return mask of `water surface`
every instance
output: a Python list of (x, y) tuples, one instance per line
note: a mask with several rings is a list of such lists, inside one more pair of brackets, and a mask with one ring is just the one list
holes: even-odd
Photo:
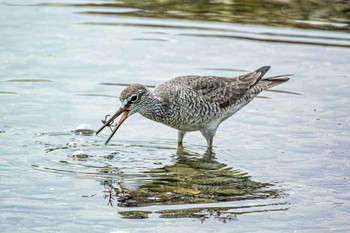
[[(297, 23), (282, 23), (278, 14), (273, 18), (262, 18), (264, 11), (257, 13), (258, 17), (249, 17), (242, 12), (241, 23), (231, 11), (245, 6), (251, 13), (253, 5), (204, 4), (201, 12), (193, 6), (160, 5), (149, 1), (143, 7), (131, 1), (2, 1), (0, 7), (0, 112), (0, 188), (1, 225), (4, 232), (80, 232), (85, 230), (95, 232), (178, 232), (181, 225), (181, 232), (295, 232), (347, 232), (349, 228), (349, 98), (350, 78), (349, 74), (350, 40), (346, 10), (327, 14), (333, 17), (315, 17), (315, 10), (303, 18), (305, 30)], [(97, 136), (92, 132), (100, 127), (106, 114), (112, 114), (119, 105), (117, 96), (129, 83), (144, 83), (151, 88), (173, 77), (192, 74), (225, 76), (232, 77), (265, 65), (272, 65), (269, 75), (294, 74), (293, 79), (271, 91), (266, 92), (220, 126), (214, 141), (214, 156), (208, 157), (205, 153), (206, 142), (199, 133), (186, 134), (184, 151), (176, 149), (176, 131), (136, 115), (128, 118), (107, 147), (103, 144), (109, 134), (108, 130)], [(298, 22), (302, 17), (295, 13), (288, 22)]]

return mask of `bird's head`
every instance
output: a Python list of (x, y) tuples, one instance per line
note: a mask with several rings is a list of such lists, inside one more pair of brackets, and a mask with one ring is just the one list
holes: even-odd
[(133, 114), (138, 112), (142, 107), (149, 92), (149, 91), (144, 85), (140, 84), (133, 84), (123, 90), (120, 95), (119, 98), (121, 105), (117, 112), (108, 120), (104, 123), (104, 125), (95, 133), (97, 134), (102, 131), (105, 127), (110, 125), (119, 115), (122, 115), (119, 121), (112, 132), (112, 133), (107, 140), (105, 144), (107, 144), (109, 141), (113, 136), (117, 130), (127, 118)]
[(123, 90), (120, 95), (119, 98), (121, 105), (120, 109), (123, 109), (125, 113), (127, 111), (129, 117), (133, 114), (138, 112), (142, 107), (149, 91), (144, 85), (140, 84), (133, 84)]

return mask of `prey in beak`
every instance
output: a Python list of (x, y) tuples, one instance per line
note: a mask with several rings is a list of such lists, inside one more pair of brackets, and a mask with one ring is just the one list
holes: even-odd
[(102, 127), (96, 132), (96, 135), (102, 131), (106, 126), (111, 127), (114, 120), (120, 115), (121, 115), (121, 119), (120, 117), (119, 121), (115, 127), (112, 131), (111, 135), (108, 138), (105, 143), (106, 146), (108, 143), (114, 135), (118, 129), (122, 124), (128, 117), (129, 113), (130, 110), (122, 108), (119, 108), (119, 109), (110, 119), (106, 121)]
[[(123, 90), (120, 95), (119, 98), (121, 106), (117, 112), (111, 117), (107, 121), (102, 121), (104, 125), (96, 132), (96, 135), (102, 131), (106, 126), (112, 129), (112, 133), (105, 142), (106, 146), (118, 129), (127, 118), (133, 114), (139, 112), (143, 107), (144, 100), (149, 95), (146, 95), (150, 93), (144, 85), (138, 84), (133, 84)], [(113, 121), (121, 115), (121, 117), (118, 122), (114, 127)]]

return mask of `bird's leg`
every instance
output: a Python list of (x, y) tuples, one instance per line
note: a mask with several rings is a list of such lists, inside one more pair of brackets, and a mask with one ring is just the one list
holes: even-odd
[(183, 146), (183, 139), (186, 133), (187, 132), (181, 131), (179, 129), (178, 134), (178, 143), (177, 143), (179, 148), (182, 148)]
[(215, 135), (216, 129), (214, 130), (205, 129), (201, 129), (200, 131), (205, 138), (207, 142), (207, 150), (211, 151), (212, 150), (213, 140), (213, 139)]

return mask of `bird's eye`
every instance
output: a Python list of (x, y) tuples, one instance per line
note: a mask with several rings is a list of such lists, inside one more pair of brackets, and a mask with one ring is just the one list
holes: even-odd
[(137, 95), (133, 95), (130, 100), (132, 101), (130, 102), (135, 102), (138, 98), (138, 96)]

